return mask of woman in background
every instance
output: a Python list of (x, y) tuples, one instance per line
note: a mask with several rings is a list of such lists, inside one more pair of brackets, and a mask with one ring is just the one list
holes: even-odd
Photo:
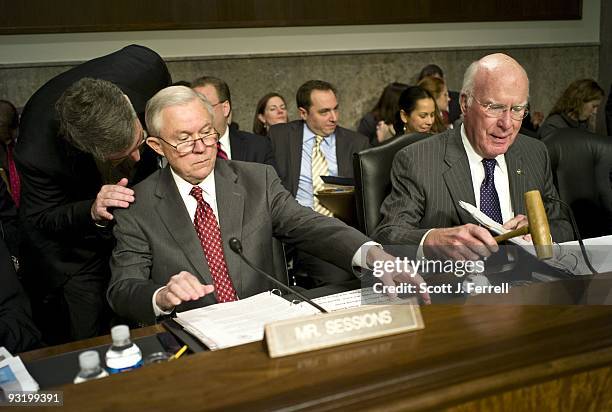
[(408, 86), (407, 84), (394, 82), (387, 85), (381, 94), (378, 101), (371, 111), (364, 115), (360, 121), (357, 131), (362, 134), (368, 137), (372, 146), (376, 145), (385, 140), (395, 135), (395, 131), (393, 126), (395, 115), (399, 109), (399, 96)]
[(288, 114), (285, 99), (278, 93), (273, 92), (265, 95), (258, 101), (253, 123), (253, 132), (258, 135), (267, 136), (267, 132), (270, 126), (280, 123), (288, 123)]
[(411, 86), (402, 92), (399, 101), (399, 110), (396, 115), (395, 128), (397, 135), (407, 134), (415, 132), (432, 134), (442, 132), (446, 129), (443, 124), (434, 98), (428, 91), (419, 86)]
[(594, 118), (600, 105), (604, 95), (603, 89), (592, 79), (580, 79), (571, 83), (558, 100), (543, 124), (538, 128), (538, 136), (543, 139), (553, 134), (557, 129), (564, 128), (573, 128), (592, 129), (589, 124), (590, 120)]
[(449, 105), (450, 99), (447, 87), (445, 81), (442, 79), (437, 77), (427, 76), (419, 81), (418, 85), (430, 93), (435, 100), (440, 113), (440, 117), (445, 128), (446, 129), (453, 127), (449, 122)]

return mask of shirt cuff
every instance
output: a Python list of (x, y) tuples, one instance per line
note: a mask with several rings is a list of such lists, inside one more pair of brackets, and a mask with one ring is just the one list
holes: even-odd
[(164, 315), (168, 315), (172, 313), (172, 310), (168, 311), (163, 311), (161, 308), (160, 309), (156, 303), (156, 298), (157, 294), (165, 287), (159, 287), (154, 293), (152, 297), (152, 306), (156, 317), (162, 316)]
[(434, 229), (432, 228), (427, 231), (421, 239), (417, 251), (416, 256), (416, 260), (419, 260), (424, 259), (424, 255), (423, 248), (424, 242), (429, 233)]
[(356, 252), (353, 256), (352, 261), (352, 267), (358, 267), (368, 269), (373, 269), (367, 266), (367, 261), (364, 261), (368, 251), (369, 247), (374, 246), (379, 247), (383, 249), (381, 244), (373, 241), (368, 241), (361, 246)]

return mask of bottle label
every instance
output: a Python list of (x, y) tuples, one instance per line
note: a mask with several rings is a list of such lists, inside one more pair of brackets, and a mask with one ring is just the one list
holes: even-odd
[(123, 368), (113, 368), (107, 367), (107, 369), (110, 374), (114, 374), (118, 373), (125, 372), (141, 367), (143, 364), (142, 358), (141, 360), (135, 364), (131, 366)]

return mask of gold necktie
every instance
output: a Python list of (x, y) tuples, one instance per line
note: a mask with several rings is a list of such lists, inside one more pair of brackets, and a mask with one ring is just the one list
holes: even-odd
[(326, 216), (333, 216), (332, 212), (319, 203), (319, 199), (314, 195), (324, 188), (324, 183), (320, 176), (329, 176), (329, 170), (327, 161), (321, 149), (321, 144), (324, 138), (320, 136), (315, 136), (316, 141), (312, 153), (311, 161), (313, 190), (313, 200), (314, 210)]

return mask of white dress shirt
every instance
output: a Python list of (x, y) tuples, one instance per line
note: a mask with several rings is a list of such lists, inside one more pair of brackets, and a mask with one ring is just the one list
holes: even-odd
[[(197, 200), (189, 194), (194, 185), (186, 181), (176, 174), (171, 168), (171, 173), (177, 187), (180, 195), (191, 219), (192, 223), (194, 222), (197, 205)], [(202, 189), (202, 194), (204, 201), (210, 205), (218, 222), (218, 211), (216, 199), (216, 193), (214, 172), (208, 175), (198, 186)], [(156, 303), (156, 297), (158, 293), (164, 287), (161, 287), (154, 292), (152, 299), (153, 308), (156, 316), (171, 314), (171, 311), (164, 311), (160, 309)]]
[(230, 143), (229, 134), (229, 126), (228, 124), (222, 136), (220, 136), (219, 140), (221, 147), (221, 148), (227, 155), (228, 159), (232, 159)]

